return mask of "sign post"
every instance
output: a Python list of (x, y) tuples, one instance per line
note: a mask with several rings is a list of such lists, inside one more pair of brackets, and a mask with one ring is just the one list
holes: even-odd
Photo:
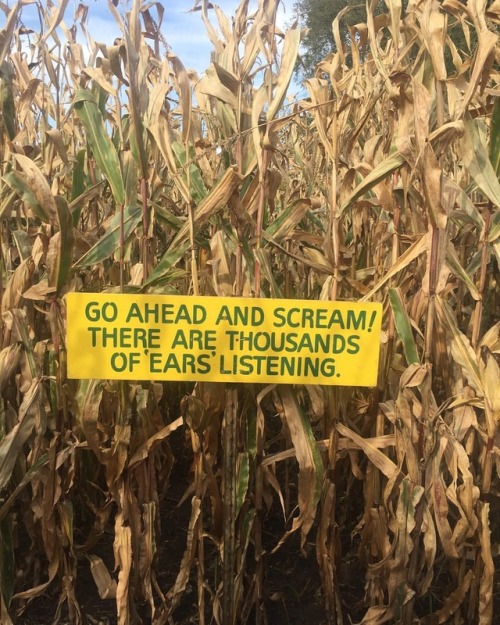
[(298, 300), (180, 296), (70, 293), (67, 297), (67, 325), (68, 377), (83, 379), (157, 380), (282, 383), (308, 383), (350, 386), (375, 386), (377, 381), (382, 311), (382, 304)]

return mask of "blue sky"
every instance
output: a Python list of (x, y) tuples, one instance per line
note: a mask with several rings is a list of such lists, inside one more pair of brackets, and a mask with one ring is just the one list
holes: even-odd
[[(203, 72), (208, 66), (210, 62), (211, 45), (205, 29), (200, 11), (190, 12), (195, 4), (194, 0), (163, 0), (162, 4), (165, 9), (162, 30), (165, 37), (172, 50), (180, 59), (187, 68), (194, 69), (199, 73)], [(112, 43), (115, 37), (120, 36), (120, 32), (113, 17), (108, 8), (107, 0), (85, 0), (89, 8), (87, 23), (88, 30), (96, 42), (108, 44)], [(294, 0), (281, 0), (278, 21), (278, 25), (282, 27), (293, 20), (294, 15), (293, 8)], [(35, 7), (31, 5), (23, 9), (24, 23), (34, 29), (38, 29), (38, 20)], [(234, 14), (239, 3), (239, 0), (215, 0), (226, 15), (230, 17)], [(79, 4), (79, 0), (72, 0), (68, 5), (65, 20), (66, 26), (71, 26), (74, 13)], [(209, 14), (213, 25), (217, 24), (215, 12), (210, 10)], [(122, 12), (130, 3), (122, 0), (119, 4), (119, 8)], [(0, 18), (0, 26), (5, 22), (3, 14)], [(255, 0), (250, 5), (258, 5)], [(154, 7), (151, 13), (156, 16)]]

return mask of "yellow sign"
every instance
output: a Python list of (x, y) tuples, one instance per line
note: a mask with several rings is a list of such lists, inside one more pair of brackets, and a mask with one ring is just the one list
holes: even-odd
[(283, 383), (301, 383), (373, 387), (377, 382), (382, 310), (382, 304), (318, 301), (181, 296), (69, 293), (67, 297), (67, 333), (68, 377), (81, 379), (164, 380)]

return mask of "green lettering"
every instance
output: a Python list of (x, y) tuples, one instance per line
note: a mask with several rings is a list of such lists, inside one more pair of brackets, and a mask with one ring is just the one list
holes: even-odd
[(150, 369), (151, 373), (162, 373), (161, 362), (161, 354), (159, 353), (150, 353), (149, 355)]
[[(303, 310), (302, 321), (302, 326), (305, 327), (310, 327), (310, 328), (314, 327), (314, 311), (311, 309), (305, 309)], [(307, 326), (306, 322), (309, 322), (309, 326)]]
[(360, 337), (359, 335), (352, 335), (348, 337), (347, 342), (349, 346), (349, 349), (347, 349), (347, 353), (351, 354), (355, 354), (359, 352), (360, 351), (360, 347), (359, 343)]
[(188, 342), (186, 338), (182, 329), (178, 329), (174, 337), (172, 344), (172, 348), (174, 348), (178, 346), (188, 349)]
[(333, 344), (332, 353), (336, 353), (334, 354), (340, 353), (344, 351), (346, 342), (345, 338), (341, 335), (334, 335), (333, 340)]
[(227, 305), (223, 305), (220, 310), (215, 323), (217, 325), (223, 321), (228, 321), (229, 325), (233, 325), (233, 324), (229, 310)]
[(333, 377), (335, 374), (335, 359), (331, 358), (327, 358), (321, 362), (321, 374), (328, 377)]
[(92, 322), (94, 322), (99, 321), (100, 317), (100, 311), (95, 309), (98, 307), (98, 302), (89, 302), (86, 307), (85, 310), (85, 315), (88, 320)]
[(279, 374), (278, 367), (280, 358), (277, 356), (269, 356), (267, 359), (267, 372), (266, 370), (267, 375), (269, 375), (274, 376)]
[(216, 348), (216, 331), (212, 330), (207, 330), (204, 334), (204, 349), (209, 350), (215, 350)]
[(198, 356), (197, 361), (198, 366), (197, 373), (200, 374), (206, 374), (210, 372), (210, 356), (207, 354), (202, 354)]
[(187, 373), (188, 368), (190, 368), (190, 373), (194, 374), (196, 372), (195, 365), (195, 358), (193, 354), (183, 354), (183, 364), (182, 368), (184, 373)]
[(296, 351), (300, 351), (305, 348), (309, 350), (310, 351), (314, 351), (314, 348), (311, 335), (309, 334), (304, 334), (301, 338)]
[(168, 371), (172, 369), (174, 370), (178, 373), (182, 373), (182, 371), (177, 359), (176, 355), (174, 353), (170, 353), (167, 358), (164, 365), (163, 372), (163, 373), (167, 373)]
[(174, 310), (174, 305), (172, 304), (163, 304), (162, 307), (162, 312), (161, 319), (163, 324), (168, 324), (173, 323), (173, 319), (171, 317), (173, 316)]
[(111, 367), (114, 371), (119, 373), (125, 371), (127, 364), (127, 359), (125, 353), (121, 352), (117, 352), (112, 355), (110, 361)]
[(239, 373), (243, 375), (249, 375), (253, 372), (252, 357), (253, 356), (245, 355), (240, 358), (239, 363), (240, 367), (239, 369)]
[(330, 328), (335, 324), (339, 325), (341, 329), (345, 329), (345, 325), (342, 316), (341, 312), (337, 309), (336, 308), (331, 314), (328, 326)]
[(126, 323), (130, 323), (131, 320), (135, 319), (141, 323), (145, 322), (144, 321), (138, 304), (137, 303), (133, 303), (130, 307), (129, 311), (128, 311), (126, 319)]
[(292, 316), (296, 314), (300, 315), (300, 309), (298, 308), (291, 308), (289, 312), (287, 317), (288, 325), (291, 327), (301, 327), (300, 318), (299, 321), (292, 321)]
[(203, 349), (203, 332), (199, 330), (191, 330), (190, 333), (190, 348), (191, 350), (195, 348), (195, 344), (198, 349)]
[(234, 325), (240, 324), (244, 325), (248, 325), (248, 307), (243, 308), (242, 310), (239, 306), (235, 306), (234, 309)]
[(273, 322), (274, 327), (284, 327), (286, 324), (286, 318), (283, 313), (284, 313), (285, 309), (283, 307), (279, 307), (274, 310), (274, 316), (277, 320)]
[(160, 328), (150, 328), (148, 331), (148, 339), (146, 347), (153, 349), (158, 349), (161, 347), (160, 342)]
[(325, 329), (328, 327), (327, 324), (327, 310), (323, 309), (320, 309), (316, 311), (316, 327), (320, 329)]
[(96, 347), (97, 345), (97, 334), (98, 332), (102, 332), (103, 329), (99, 327), (89, 327), (87, 328), (91, 335), (91, 341), (92, 347)]
[(205, 322), (206, 318), (206, 310), (202, 305), (198, 305), (196, 303), (193, 307), (193, 324), (201, 324)]
[(348, 310), (347, 315), (347, 328), (352, 328), (357, 330), (361, 327), (362, 331), (365, 329), (366, 319), (366, 311), (360, 311), (356, 316), (356, 311), (352, 310)]
[(180, 304), (175, 320), (176, 323), (179, 323), (179, 321), (186, 321), (187, 323), (191, 323), (191, 317), (189, 313), (189, 311), (186, 305), (182, 304), (181, 306)]

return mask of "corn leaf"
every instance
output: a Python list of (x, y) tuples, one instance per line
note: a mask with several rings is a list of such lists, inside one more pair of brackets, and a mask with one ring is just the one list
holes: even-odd
[(111, 188), (115, 200), (118, 205), (123, 205), (125, 201), (124, 183), (122, 178), (120, 164), (117, 152), (110, 138), (107, 133), (102, 116), (94, 96), (88, 91), (81, 89), (76, 92), (74, 100), (74, 107), (85, 128), (90, 148), (95, 159), (99, 167), (106, 178)]
[(400, 289), (394, 288), (389, 288), (389, 297), (394, 316), (394, 319), (397, 331), (402, 341), (407, 364), (416, 364), (420, 362), (417, 349), (414, 338), (409, 317), (405, 308)]
[[(120, 215), (118, 214), (112, 218), (104, 236), (73, 265), (75, 269), (92, 265), (103, 261), (115, 253), (119, 246), (120, 240)], [(140, 207), (127, 207), (124, 211), (124, 237), (125, 241), (129, 237), (140, 222), (142, 217), (142, 213)]]
[(492, 164), (489, 158), (488, 151), (483, 141), (477, 125), (477, 121), (471, 118), (466, 118), (464, 126), (464, 133), (462, 143), (462, 153), (465, 166), (474, 180), (478, 188), (495, 206), (500, 207), (500, 182)]

